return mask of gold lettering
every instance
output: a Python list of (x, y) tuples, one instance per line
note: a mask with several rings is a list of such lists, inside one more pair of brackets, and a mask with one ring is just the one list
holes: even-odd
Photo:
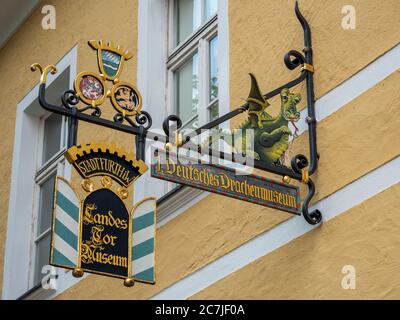
[(117, 237), (115, 236), (111, 236), (107, 234), (105, 235), (104, 236), (102, 240), (104, 244), (114, 246), (116, 245), (116, 241)]
[(129, 184), (130, 181), (129, 176), (129, 172), (127, 169), (124, 173), (123, 177), (122, 178), (125, 182)]
[(283, 197), (282, 193), (279, 193), (279, 197), (278, 202), (279, 204), (283, 204)]
[(81, 248), (81, 259), (83, 263), (87, 264), (91, 264), (96, 262), (103, 264), (108, 264), (127, 268), (128, 264), (127, 261), (127, 257), (124, 257), (100, 252), (96, 252), (99, 247), (92, 244), (86, 244), (82, 243)]
[(172, 159), (168, 158), (166, 161), (166, 173), (169, 174), (174, 174), (176, 169), (176, 165)]
[(176, 166), (176, 175), (179, 177), (183, 176), (181, 174), (182, 169), (181, 171), (181, 166)]
[(114, 164), (116, 164), (112, 161), (108, 161), (108, 170), (110, 173), (114, 172)]
[(99, 159), (101, 170), (104, 171), (104, 163), (106, 160), (102, 158)]
[(83, 223), (87, 225), (90, 224), (103, 225), (113, 227), (124, 230), (128, 228), (128, 225), (127, 220), (114, 217), (112, 211), (108, 211), (107, 214), (96, 213), (92, 212), (98, 208), (93, 204), (87, 204), (85, 208), (84, 214), (83, 217)]
[(98, 168), (96, 159), (90, 159), (89, 162), (90, 160), (90, 164), (91, 166), (93, 171), (96, 171)]
[(224, 173), (222, 172), (220, 173), (221, 187), (224, 189), (229, 189), (230, 187), (230, 181), (229, 177)]
[(127, 267), (127, 258), (125, 257), (118, 256), (114, 256), (114, 260), (116, 265), (124, 267)]
[[(201, 170), (191, 164), (187, 165), (176, 164), (172, 159), (168, 158), (166, 164), (165, 173), (170, 174), (195, 183), (200, 183), (207, 186), (218, 187), (224, 190), (229, 190), (232, 192), (259, 199), (290, 207), (296, 208), (297, 204), (296, 197), (265, 187), (252, 184), (245, 180), (240, 181), (236, 177), (232, 177), (224, 172), (219, 172), (218, 174), (214, 174), (208, 167), (202, 168)], [(157, 164), (158, 170), (164, 173), (159, 161)], [(128, 227), (122, 221), (120, 226)]]
[(196, 167), (193, 172), (193, 179), (194, 181), (199, 182), (199, 171)]
[(76, 165), (78, 166), (80, 172), (83, 174), (84, 174), (88, 171), (87, 170), (84, 165), (84, 163), (80, 163)]
[(292, 196), (289, 196), (289, 204), (288, 206), (295, 208), (297, 207), (296, 202), (296, 197)]
[(108, 226), (109, 225), (109, 221), (107, 216), (99, 214), (95, 214), (94, 217), (94, 221), (95, 223), (100, 225), (104, 225)]
[(261, 199), (266, 200), (267, 200), (267, 189), (263, 188), (261, 188)]
[(260, 198), (260, 187), (256, 186), (254, 188), (254, 195), (256, 198)]
[(248, 195), (252, 197), (254, 197), (254, 186), (249, 186), (248, 191)]

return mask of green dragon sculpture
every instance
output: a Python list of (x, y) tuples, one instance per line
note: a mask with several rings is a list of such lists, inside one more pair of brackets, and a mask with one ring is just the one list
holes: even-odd
[[(292, 133), (288, 126), (289, 120), (293, 124), (299, 120), (300, 115), (296, 107), (301, 100), (300, 94), (290, 93), (289, 89), (285, 88), (280, 92), (281, 102), (281, 109), (279, 114), (275, 117), (271, 116), (266, 110), (270, 104), (265, 99), (261, 93), (256, 79), (254, 75), (250, 73), (251, 81), (251, 89), (247, 102), (249, 103), (248, 116), (247, 120), (236, 129), (234, 133), (219, 130), (217, 134), (213, 134), (208, 141), (208, 146), (212, 145), (215, 141), (222, 139), (233, 147), (235, 152), (245, 153), (249, 156), (255, 159), (272, 164), (281, 164), (280, 159), (289, 147), (289, 137)], [(254, 129), (254, 151), (250, 150), (246, 146), (247, 140), (245, 131), (250, 129)], [(241, 129), (242, 134), (238, 135)]]

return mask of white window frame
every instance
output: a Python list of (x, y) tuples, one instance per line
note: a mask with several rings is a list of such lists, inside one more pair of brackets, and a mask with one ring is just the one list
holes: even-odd
[(201, 29), (206, 25), (209, 20), (213, 20), (214, 17), (209, 17), (208, 21), (205, 20), (205, 12), (206, 14), (205, 5), (205, 1), (203, 0), (200, 1), (200, 21), (202, 22), (198, 29), (193, 31), (191, 35), (181, 43), (177, 45), (177, 20), (176, 14), (177, 4), (177, 0), (168, 0), (168, 39), (169, 37), (168, 46), (168, 51), (170, 55), (175, 51), (186, 44), (188, 42), (192, 42), (192, 39), (198, 32)]
[(33, 207), (32, 228), (31, 253), (31, 264), (29, 279), (29, 284), (32, 289), (35, 285), (34, 280), (37, 272), (36, 268), (37, 250), (37, 243), (42, 239), (51, 233), (51, 226), (40, 234), (38, 236), (38, 224), (40, 216), (40, 197), (41, 185), (49, 179), (53, 175), (68, 178), (67, 176), (70, 171), (70, 164), (65, 159), (64, 154), (66, 150), (68, 131), (67, 133), (68, 118), (62, 116), (60, 140), (60, 150), (44, 163), (43, 162), (44, 135), (45, 123), (46, 119), (52, 115), (48, 113), (40, 119), (38, 132), (37, 149), (36, 168), (38, 168), (35, 173), (35, 186)]
[[(209, 79), (210, 61), (209, 57), (210, 51), (210, 42), (213, 38), (218, 36), (218, 12), (205, 21), (205, 1), (200, 1), (200, 9), (201, 15), (200, 20), (202, 23), (190, 36), (181, 43), (176, 46), (177, 26), (177, 19), (176, 14), (177, 4), (177, 0), (168, 0), (169, 9), (168, 28), (169, 28), (168, 37), (168, 42), (169, 54), (167, 60), (166, 67), (168, 71), (167, 94), (167, 114), (178, 114), (177, 105), (177, 97), (176, 72), (190, 60), (197, 51), (198, 58), (198, 77), (199, 81), (198, 86), (199, 97), (197, 114), (183, 124), (182, 129), (185, 129), (187, 124), (197, 119), (198, 125), (200, 127), (210, 121), (209, 110), (210, 106), (218, 102), (218, 98), (210, 102)], [(173, 191), (177, 187), (175, 183), (165, 182), (167, 192)]]
[[(172, 41), (168, 40), (168, 32), (159, 32), (168, 29), (170, 35), (172, 28), (171, 19), (168, 19), (172, 9), (168, 0), (139, 0), (138, 17), (139, 21), (138, 30), (138, 86), (144, 101), (144, 109), (152, 115), (153, 121), (152, 131), (162, 133), (162, 123), (167, 115), (174, 113), (173, 103), (169, 100), (171, 96), (169, 92), (171, 81), (167, 68), (168, 56), (171, 60)], [(219, 111), (220, 117), (230, 111), (229, 85), (229, 34), (228, 11), (228, 0), (218, 0), (218, 23), (217, 27), (218, 41)], [(191, 188), (185, 188), (168, 198), (158, 207), (157, 214), (158, 226), (166, 223), (182, 213), (209, 194), (206, 192)], [(168, 192), (168, 184), (150, 177), (150, 173), (148, 171), (137, 183), (144, 187), (135, 189), (135, 202), (148, 196), (164, 197)], [(151, 146), (156, 144), (148, 139), (146, 151), (146, 161), (149, 165), (151, 161)], [(229, 128), (229, 120), (219, 127), (222, 128)], [(173, 50), (175, 51), (182, 46), (182, 44)], [(203, 113), (205, 119), (208, 113)], [(208, 120), (200, 120), (204, 123)]]
[[(38, 189), (36, 177), (37, 169), (42, 168), (41, 177), (45, 177), (56, 169), (58, 174), (70, 181), (72, 166), (61, 157), (64, 148), (43, 165), (38, 165), (37, 161), (41, 158), (43, 130), (43, 118), (50, 114), (38, 105), (37, 99), (39, 90), (39, 83), (21, 100), (17, 107), (10, 193), (5, 254), (2, 299), (16, 299), (24, 295), (32, 290), (33, 278), (36, 259), (34, 255), (34, 244), (33, 240), (36, 235), (38, 195)], [(45, 299), (52, 298), (81, 280), (73, 278), (71, 273), (61, 269), (57, 269), (57, 290), (46, 290), (39, 288), (30, 293), (27, 299)], [(47, 80), (47, 86), (51, 86), (53, 82), (69, 68), (69, 87), (72, 88), (77, 72), (77, 45), (71, 50), (57, 64), (58, 71), (56, 75), (49, 74)]]
[(218, 101), (218, 98), (210, 102), (209, 95), (209, 71), (210, 65), (209, 56), (210, 42), (214, 37), (218, 36), (218, 23), (215, 16), (203, 25), (207, 28), (201, 28), (202, 32), (188, 42), (177, 47), (171, 54), (167, 62), (168, 78), (167, 97), (168, 95), (167, 106), (167, 110), (169, 114), (176, 114), (177, 110), (175, 109), (177, 105), (176, 98), (176, 82), (175, 75), (176, 71), (186, 63), (193, 55), (197, 51), (199, 58), (199, 85), (198, 89), (199, 93), (198, 114), (192, 118), (198, 117), (199, 125), (200, 127), (210, 121), (208, 110), (209, 106)]

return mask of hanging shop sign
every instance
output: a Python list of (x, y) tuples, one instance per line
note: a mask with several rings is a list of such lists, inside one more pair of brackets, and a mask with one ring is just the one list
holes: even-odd
[(177, 183), (210, 192), (276, 209), (299, 215), (301, 214), (300, 207), (300, 192), (298, 187), (289, 184), (277, 182), (267, 178), (255, 175), (237, 175), (235, 170), (219, 165), (203, 163), (185, 156), (168, 153), (162, 150), (157, 150), (157, 155), (153, 159), (151, 167), (151, 176), (155, 178)]
[(132, 202), (129, 189), (139, 177), (149, 170), (143, 160), (136, 160), (132, 154), (128, 154), (122, 150), (103, 143), (93, 143), (82, 146), (74, 146), (67, 150), (65, 154), (66, 158), (77, 170), (82, 177), (81, 188), (85, 194), (81, 199), (68, 182), (61, 178), (57, 178), (55, 190), (55, 202), (53, 218), (51, 257), (51, 265), (72, 269), (74, 276), (80, 277), (86, 272), (110, 276), (125, 279), (125, 286), (132, 286), (135, 281), (155, 283), (155, 264), (154, 266), (156, 198), (149, 198), (137, 204), (130, 210), (126, 203)]
[[(152, 116), (142, 109), (143, 103), (141, 95), (136, 86), (121, 79), (124, 64), (134, 56), (111, 42), (90, 40), (88, 45), (97, 52), (98, 72), (80, 72), (74, 82), (74, 89), (62, 93), (60, 105), (51, 104), (46, 99), (47, 75), (56, 73), (57, 69), (53, 64), (43, 67), (37, 62), (30, 67), (32, 71), (39, 70), (41, 74), (38, 98), (40, 105), (46, 110), (68, 118), (68, 149), (65, 156), (82, 178), (78, 193), (65, 179), (57, 177), (56, 181), (51, 252), (51, 265), (72, 269), (75, 276), (82, 276), (85, 271), (125, 279), (125, 286), (132, 286), (135, 280), (155, 284), (155, 226), (156, 198), (147, 198), (133, 205), (133, 185), (148, 169), (144, 161), (146, 142), (151, 140), (162, 144), (167, 152), (159, 151), (159, 155), (152, 162), (151, 173), (153, 177), (166, 180), (296, 214), (302, 213), (308, 224), (316, 225), (322, 221), (322, 213), (317, 209), (310, 211), (309, 207), (315, 192), (315, 185), (311, 178), (318, 168), (317, 132), (315, 110), (313, 51), (310, 26), (300, 11), (296, 0), (295, 13), (302, 27), (304, 35), (304, 46), (302, 52), (291, 50), (284, 56), (284, 63), (289, 70), (299, 70), (299, 76), (268, 93), (262, 94), (255, 76), (251, 74), (251, 90), (246, 103), (188, 133), (183, 134), (183, 122), (177, 115), (169, 115), (163, 122), (163, 133), (151, 131)], [(170, 151), (187, 147), (200, 152), (203, 148), (194, 142), (204, 131), (213, 129), (243, 113), (248, 114), (245, 121), (238, 129), (245, 131), (251, 129), (254, 133), (254, 147), (252, 151), (243, 139), (236, 140), (235, 136), (230, 133), (232, 152), (228, 154), (218, 151), (219, 159), (228, 159), (241, 166), (243, 155), (236, 146), (246, 146), (245, 153), (254, 160), (254, 168), (282, 177), (282, 183), (254, 175), (236, 175), (234, 171), (225, 167), (204, 163), (172, 160)], [(122, 132), (135, 136), (136, 154), (131, 154), (113, 145), (98, 143), (78, 145), (77, 140), (78, 125), (80, 121)], [(296, 122), (300, 120), (299, 104), (301, 100), (300, 95), (290, 90), (302, 82), (306, 83), (306, 102), (309, 143), (309, 157), (296, 153), (287, 164), (290, 136), (297, 136)], [(301, 203), (298, 187), (289, 184), (291, 178), (306, 185), (309, 191)], [(273, 115), (268, 100), (280, 95), (280, 114)], [(112, 118), (103, 117), (103, 109), (107, 100), (115, 112)], [(209, 154), (215, 154), (211, 147), (224, 133), (219, 131), (209, 142)], [(166, 161), (160, 161), (160, 156), (166, 157)]]

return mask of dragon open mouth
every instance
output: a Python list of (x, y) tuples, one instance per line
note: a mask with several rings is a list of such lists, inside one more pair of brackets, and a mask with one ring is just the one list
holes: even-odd
[(291, 122), (296, 122), (300, 119), (300, 115), (296, 114), (297, 115), (293, 115), (291, 114), (285, 113), (284, 118), (285, 116), (285, 119)]

